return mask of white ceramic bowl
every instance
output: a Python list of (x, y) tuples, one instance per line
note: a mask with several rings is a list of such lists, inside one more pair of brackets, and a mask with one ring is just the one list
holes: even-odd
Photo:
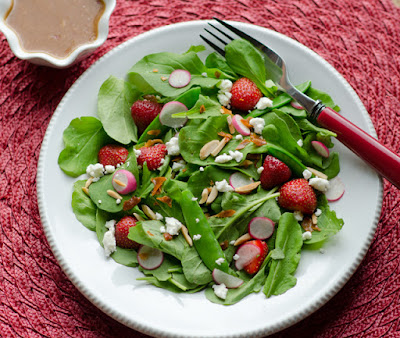
[(105, 9), (98, 23), (98, 34), (97, 39), (92, 42), (82, 45), (77, 48), (65, 58), (57, 58), (46, 53), (42, 52), (26, 52), (21, 46), (19, 39), (14, 30), (7, 25), (5, 21), (5, 17), (12, 3), (12, 0), (2, 0), (0, 3), (0, 30), (7, 38), (9, 45), (14, 54), (20, 59), (26, 60), (32, 63), (57, 68), (66, 68), (79, 61), (90, 54), (97, 48), (104, 43), (108, 36), (109, 24), (109, 18), (114, 9), (116, 4), (116, 0), (103, 0), (105, 5)]

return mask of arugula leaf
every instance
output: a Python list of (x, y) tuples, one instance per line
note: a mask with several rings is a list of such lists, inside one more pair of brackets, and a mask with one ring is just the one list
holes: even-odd
[(83, 192), (82, 187), (85, 187), (86, 180), (79, 180), (74, 183), (73, 189), (71, 206), (76, 217), (82, 224), (90, 230), (95, 231), (96, 227), (96, 213), (97, 209), (95, 205), (87, 195)]
[(69, 176), (76, 177), (86, 172), (87, 165), (98, 162), (97, 156), (98, 152), (103, 145), (111, 141), (110, 139), (104, 130), (101, 122), (97, 118), (91, 117), (80, 117), (72, 120), (69, 126), (64, 130), (63, 134), (64, 148), (61, 152), (58, 158), (58, 163), (61, 169)]
[(137, 132), (137, 128), (131, 116), (131, 106), (139, 97), (141, 93), (129, 83), (113, 76), (110, 76), (102, 85), (98, 94), (98, 102), (97, 106), (98, 110), (98, 114), (108, 135), (115, 140), (123, 144), (128, 144), (131, 142), (137, 142), (138, 137)]

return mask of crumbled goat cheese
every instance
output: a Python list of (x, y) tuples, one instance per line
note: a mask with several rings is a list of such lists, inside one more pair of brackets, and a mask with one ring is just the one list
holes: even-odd
[(178, 136), (174, 136), (169, 141), (165, 143), (167, 150), (168, 154), (172, 156), (175, 156), (180, 154), (179, 140)]
[(121, 202), (121, 199), (116, 199), (116, 203), (118, 206)]
[(297, 221), (302, 221), (304, 217), (303, 213), (301, 211), (297, 211), (297, 210), (293, 212), (294, 216)]
[(303, 145), (303, 140), (301, 139), (300, 138), (297, 142), (298, 146), (302, 147)]
[(315, 214), (317, 217), (321, 215), (322, 213), (323, 212), (319, 209), (316, 209)]
[(238, 162), (238, 163), (242, 161), (243, 157), (243, 153), (239, 152), (241, 151), (236, 150), (234, 151), (230, 150), (229, 153), (229, 154), (232, 158), (233, 159), (237, 162)]
[(255, 134), (262, 134), (263, 128), (265, 127), (265, 123), (264, 119), (260, 118), (252, 118), (249, 122), (249, 124), (253, 126)]
[(235, 254), (233, 257), (234, 260), (237, 260), (241, 257), (237, 254)]
[(92, 182), (94, 182), (92, 183), (96, 182), (100, 180), (100, 177), (97, 177), (93, 178)]
[(199, 199), (196, 197), (192, 197), (192, 201), (197, 201)]
[(262, 165), (261, 168), (260, 166), (257, 170), (257, 173), (260, 174), (263, 172), (264, 168)]
[(196, 240), (200, 240), (201, 236), (200, 234), (196, 234), (193, 236), (193, 240), (198, 241)]
[(116, 221), (114, 220), (109, 220), (111, 221), (107, 221), (105, 225), (108, 230), (104, 235), (103, 240), (103, 245), (105, 253), (106, 256), (110, 256), (116, 249), (115, 229), (115, 225)]
[(119, 168), (122, 164), (123, 163), (118, 163), (116, 167)]
[(216, 284), (215, 283), (212, 287), (216, 296), (222, 299), (226, 299), (227, 294), (228, 290), (224, 283), (218, 285)]
[(308, 240), (312, 238), (312, 233), (309, 231), (307, 231), (303, 233), (302, 236), (303, 241)]
[(139, 149), (134, 149), (135, 155), (137, 159), (141, 154), (141, 150)]
[(273, 101), (266, 97), (261, 97), (257, 103), (255, 107), (257, 109), (261, 109), (259, 110), (266, 109), (268, 107), (272, 107), (273, 105)]
[(232, 156), (229, 155), (224, 153), (225, 154), (220, 155), (215, 158), (215, 162), (218, 163), (224, 163), (228, 162), (232, 160)]
[(314, 188), (322, 192), (326, 192), (328, 190), (329, 186), (329, 181), (325, 179), (316, 177), (317, 178), (311, 178), (309, 181), (309, 185), (310, 185)]
[(305, 169), (302, 174), (305, 179), (307, 180), (311, 178), (312, 174), (310, 170), (306, 169)]
[(199, 167), (199, 169), (202, 173), (204, 171), (204, 167)]
[(243, 140), (243, 136), (241, 134), (237, 134), (239, 135), (236, 135), (235, 139), (236, 137), (236, 140)]
[(163, 158), (160, 160), (160, 164), (163, 164), (165, 162), (165, 158)]
[(156, 212), (155, 215), (156, 215), (156, 219), (159, 220), (163, 220), (163, 217), (160, 213)]
[(101, 204), (102, 202), (102, 200), (98, 200), (98, 204)]
[(234, 240), (233, 240), (229, 242), (230, 245), (234, 245), (236, 241)]
[(105, 167), (104, 165), (105, 173), (106, 174), (110, 174), (115, 172), (115, 167), (111, 165), (106, 165)]
[(91, 164), (87, 167), (86, 172), (89, 176), (96, 178), (100, 178), (100, 177), (104, 176), (104, 168), (102, 164), (101, 163), (97, 163), (95, 164)]
[(224, 179), (225, 180), (215, 182), (215, 185), (218, 191), (223, 192), (227, 192), (232, 191), (234, 190), (232, 186)]
[(199, 223), (200, 222), (199, 218), (197, 218), (195, 219), (196, 223)]
[(232, 94), (228, 92), (219, 92), (217, 95), (218, 100), (221, 105), (224, 106), (228, 107), (230, 105), (230, 101)]
[(180, 230), (182, 226), (182, 223), (176, 219), (172, 217), (167, 217), (165, 218), (167, 229), (166, 227), (166, 232), (173, 236), (174, 235), (178, 235)]
[(172, 170), (174, 171), (178, 171), (184, 168), (185, 168), (186, 164), (187, 163), (183, 160), (178, 161), (180, 162), (174, 162), (172, 166)]
[(205, 72), (204, 71), (201, 75), (204, 77), (207, 77), (207, 73)]
[(218, 86), (218, 89), (219, 87), (220, 91), (225, 92), (230, 92), (232, 88), (233, 83), (232, 82), (232, 81), (225, 79), (223, 80), (222, 80)]
[(160, 233), (165, 233), (166, 231), (166, 227), (164, 226), (160, 226)]
[(217, 265), (221, 265), (225, 260), (225, 259), (221, 257), (222, 258), (218, 258), (215, 262)]

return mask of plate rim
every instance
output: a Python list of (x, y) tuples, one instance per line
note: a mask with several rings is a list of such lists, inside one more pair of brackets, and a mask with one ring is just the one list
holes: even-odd
[[(98, 64), (111, 57), (120, 50), (148, 36), (164, 31), (173, 30), (182, 26), (204, 25), (213, 20), (194, 20), (165, 25), (140, 34), (131, 38), (116, 46), (102, 56), (80, 75), (64, 95), (53, 114), (45, 132), (40, 151), (36, 177), (39, 214), (45, 235), (51, 249), (59, 265), (70, 281), (90, 302), (107, 315), (130, 328), (152, 336), (159, 335), (170, 337), (187, 337), (187, 335), (167, 332), (150, 327), (132, 318), (128, 319), (100, 300), (96, 296), (88, 287), (83, 284), (70, 268), (56, 245), (45, 207), (43, 170), (44, 172), (44, 159), (49, 143), (50, 134), (55, 125), (65, 103), (72, 94), (77, 86), (95, 70)], [(309, 307), (306, 311), (264, 328), (246, 332), (246, 334), (228, 335), (232, 337), (259, 336), (269, 335), (285, 329), (306, 318), (324, 305), (341, 290), (355, 272), (365, 256), (373, 240), (379, 221), (383, 200), (383, 179), (378, 175), (378, 194), (374, 220), (365, 241), (354, 262), (342, 278), (330, 290), (326, 290), (321, 298)], [(296, 40), (274, 30), (257, 25), (236, 21), (226, 21), (234, 25), (238, 25), (244, 28), (248, 27), (266, 30), (270, 34), (275, 35), (280, 39), (295, 45), (300, 48), (306, 53), (318, 58), (341, 82), (349, 92), (359, 107), (368, 128), (368, 132), (376, 139), (377, 135), (370, 117), (360, 98), (344, 77), (327, 61), (311, 49)], [(195, 333), (192, 337), (198, 337)]]

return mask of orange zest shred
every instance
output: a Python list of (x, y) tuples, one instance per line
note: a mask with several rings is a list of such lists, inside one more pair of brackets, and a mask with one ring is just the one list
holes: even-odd
[(167, 196), (165, 196), (161, 197), (155, 198), (161, 202), (165, 203), (166, 204), (171, 208), (172, 206), (172, 200), (171, 198)]
[(160, 139), (153, 139), (146, 141), (146, 143), (144, 145), (144, 147), (150, 147), (154, 145), (154, 144), (161, 143), (162, 145), (163, 141)]
[(236, 150), (240, 150), (245, 148), (248, 144), (252, 142), (253, 141), (248, 140), (250, 139), (245, 139), (234, 149)]
[(154, 185), (153, 192), (152, 190), (151, 196), (162, 193), (161, 192), (161, 188), (163, 184), (166, 180), (166, 178), (164, 177), (154, 177), (156, 178), (152, 178), (151, 180)]
[(261, 138), (261, 137), (254, 133), (253, 132), (250, 136), (250, 141), (254, 143), (257, 146), (261, 146), (266, 144), (268, 143), (264, 140), (266, 139)]
[(133, 196), (133, 197), (123, 203), (123, 210), (126, 211), (131, 209), (136, 206), (136, 205), (140, 203), (141, 199), (140, 197)]
[(153, 130), (149, 130), (147, 133), (148, 135), (153, 136), (158, 136), (161, 132), (161, 130), (157, 129)]
[(241, 119), (241, 121), (245, 126), (249, 128), (253, 128), (253, 126), (248, 122), (253, 118), (251, 117), (250, 117), (246, 119)]
[(227, 209), (229, 210), (224, 210), (219, 213), (213, 216), (219, 218), (224, 218), (233, 216), (236, 212), (236, 211), (232, 209)]
[(231, 140), (233, 137), (234, 136), (228, 133), (226, 133), (222, 131), (217, 133), (219, 134), (218, 135), (222, 137), (227, 138), (229, 140)]
[(233, 115), (232, 111), (228, 109), (223, 106), (221, 106), (221, 113), (223, 114), (227, 114), (233, 116)]
[(200, 114), (204, 113), (206, 110), (205, 106), (203, 105), (201, 105), (199, 111)]
[(153, 232), (152, 234), (149, 230), (147, 230), (147, 234), (151, 236), (154, 236)]

